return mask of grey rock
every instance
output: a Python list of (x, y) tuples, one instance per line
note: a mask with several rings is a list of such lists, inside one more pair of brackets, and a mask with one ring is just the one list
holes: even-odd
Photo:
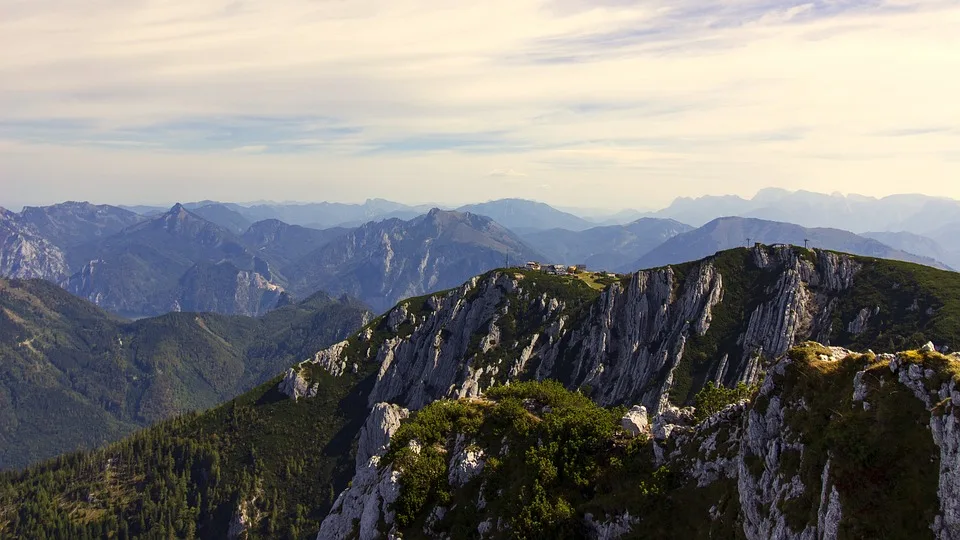
[(643, 433), (650, 433), (649, 421), (646, 408), (641, 405), (634, 405), (621, 419), (621, 427), (632, 436), (638, 436)]
[(361, 431), (356, 462), (356, 472), (350, 486), (338, 496), (330, 512), (321, 524), (317, 539), (322, 540), (348, 537), (357, 529), (358, 538), (362, 540), (375, 540), (387, 532), (379, 529), (381, 521), (389, 527), (393, 525), (394, 515), (391, 506), (399, 496), (399, 472), (389, 467), (379, 468), (380, 457), (386, 450), (390, 438), (399, 426), (402, 419), (407, 417), (408, 411), (392, 404), (378, 403), (372, 409)]
[(409, 417), (409, 411), (399, 406), (387, 403), (376, 403), (368, 416), (366, 421), (359, 434), (356, 464), (358, 470), (369, 462), (371, 457), (382, 455), (387, 449), (391, 437), (400, 425), (401, 421)]
[(299, 398), (308, 396), (309, 392), (309, 384), (302, 374), (298, 365), (288, 370), (284, 378), (279, 384), (278, 389), (283, 393), (296, 401)]
[(633, 516), (627, 511), (620, 515), (605, 520), (601, 522), (596, 520), (593, 514), (589, 513), (585, 514), (584, 519), (584, 525), (587, 531), (587, 538), (594, 540), (616, 540), (632, 532), (634, 527), (640, 523), (639, 518)]
[(448, 480), (449, 484), (455, 488), (461, 487), (477, 476), (482, 473), (485, 465), (484, 451), (468, 441), (461, 435), (459, 435), (455, 445), (449, 465)]
[(865, 331), (872, 315), (871, 311), (867, 308), (863, 308), (854, 320), (849, 323), (848, 328), (848, 332), (854, 335), (860, 335)]

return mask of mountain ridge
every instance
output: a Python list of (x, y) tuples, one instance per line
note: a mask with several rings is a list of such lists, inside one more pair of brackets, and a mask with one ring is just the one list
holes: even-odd
[[(344, 341), (318, 351), (283, 375), (209, 412), (167, 423), (103, 450), (48, 463), (16, 477), (0, 477), (0, 521), (13, 533), (47, 529), (116, 531), (125, 522), (133, 534), (155, 534), (169, 523), (177, 535), (220, 536), (230, 528), (252, 537), (313, 536), (328, 516), (348, 515), (347, 501), (369, 500), (376, 515), (408, 487), (379, 482), (379, 467), (360, 474), (356, 455), (376, 455), (351, 449), (362, 440), (383, 440), (364, 426), (385, 418), (383, 406), (422, 410), (441, 398), (478, 398), (497, 383), (552, 379), (602, 405), (649, 406), (655, 433), (688, 434), (689, 420), (678, 406), (695, 400), (710, 383), (757, 383), (792, 347), (812, 338), (862, 350), (905, 350), (932, 340), (943, 348), (960, 344), (960, 275), (913, 264), (801, 248), (760, 246), (721, 252), (700, 261), (634, 273), (602, 285), (591, 276), (553, 276), (515, 268), (492, 270), (452, 290), (405, 300)], [(766, 393), (767, 404), (749, 412), (747, 427), (710, 421), (689, 446), (663, 435), (643, 453), (658, 460), (690, 457), (678, 471), (695, 497), (687, 506), (697, 517), (683, 523), (697, 531), (710, 531), (717, 521), (711, 505), (727, 509), (749, 538), (765, 538), (788, 518), (794, 531), (804, 530), (809, 512), (817, 516), (819, 495), (784, 505), (774, 495), (783, 492), (795, 467), (765, 454), (767, 445), (796, 449), (788, 431), (775, 428), (770, 438), (758, 427), (781, 418), (776, 402), (800, 412), (796, 399), (805, 396), (816, 411), (837, 410), (834, 399), (849, 399), (856, 388), (843, 386), (823, 400), (812, 394)], [(821, 478), (827, 456), (814, 445), (801, 459), (802, 483), (818, 495), (822, 486), (808, 479)], [(85, 470), (102, 480), (106, 463), (122, 463), (123, 479), (162, 469), (143, 484), (78, 481)], [(579, 522), (587, 511), (604, 530), (637, 508), (607, 508), (609, 516), (576, 505), (567, 517)], [(891, 384), (879, 395), (871, 382), (864, 396), (883, 411), (915, 411), (898, 400), (885, 405)], [(144, 507), (115, 501), (139, 501), (149, 489), (162, 489), (169, 501), (187, 500), (188, 504)], [(922, 518), (910, 522), (932, 523), (936, 503), (924, 498)], [(23, 520), (9, 510), (17, 496), (30, 501)], [(466, 438), (460, 449), (499, 450), (481, 439), (474, 448)], [(713, 435), (715, 440), (697, 464), (697, 448)], [(37, 498), (39, 486), (51, 493), (76, 493), (58, 498)], [(428, 512), (437, 501), (429, 487), (422, 507)], [(904, 365), (893, 372), (895, 381), (917, 370)], [(825, 430), (817, 424), (794, 433), (821, 435)], [(351, 486), (365, 490), (360, 498), (348, 494), (348, 481), (356, 473)], [(864, 432), (838, 418), (855, 440)], [(839, 495), (846, 516), (861, 515)], [(546, 501), (570, 492), (561, 489), (543, 493)], [(770, 471), (744, 475), (766, 461)], [(474, 531), (483, 523), (466, 517), (465, 526)], [(431, 461), (447, 479), (447, 462)], [(651, 486), (656, 477), (630, 476)], [(451, 524), (439, 516), (435, 525), (444, 529)], [(890, 399), (905, 400), (911, 395), (901, 391)], [(843, 370), (843, 381), (850, 381), (855, 373)], [(143, 457), (133, 460), (130, 453), (139, 448)], [(741, 442), (759, 445), (748, 453)], [(448, 457), (463, 455), (452, 445)], [(427, 515), (408, 507), (415, 519)], [(824, 482), (828, 501), (833, 482)], [(95, 509), (97, 518), (78, 518)], [(886, 366), (869, 376), (892, 372)], [(870, 416), (850, 418), (883, 422)], [(779, 482), (780, 468), (789, 474)]]
[(867, 256), (914, 262), (942, 269), (949, 269), (942, 262), (894, 249), (876, 240), (838, 229), (819, 228), (809, 229), (793, 224), (749, 218), (723, 217), (716, 219), (697, 229), (672, 237), (632, 263), (622, 266), (618, 270), (622, 271), (663, 266), (697, 259), (718, 251), (744, 245), (744, 241), (769, 244), (805, 245), (808, 239), (816, 247)]
[(642, 218), (624, 225), (611, 225), (594, 227), (581, 231), (571, 231), (564, 229), (553, 229), (533, 232), (521, 235), (522, 239), (537, 250), (546, 254), (548, 261), (557, 263), (582, 264), (593, 270), (618, 269), (636, 260), (637, 256), (647, 253), (675, 235), (692, 230), (689, 226), (670, 219)]
[(540, 258), (514, 234), (486, 216), (435, 209), (409, 221), (394, 219), (368, 223), (337, 238), (302, 258), (286, 270), (299, 278), (291, 287), (295, 291), (321, 289), (338, 293), (345, 292), (369, 302), (375, 309), (381, 310), (393, 305), (400, 299), (454, 286), (481, 271), (499, 266), (509, 258), (519, 262)]

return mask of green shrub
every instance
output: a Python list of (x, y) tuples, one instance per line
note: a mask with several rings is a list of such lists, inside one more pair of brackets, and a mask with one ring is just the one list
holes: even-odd
[(759, 384), (747, 385), (741, 382), (735, 388), (728, 388), (709, 382), (695, 397), (695, 421), (699, 422), (720, 411), (727, 406), (753, 397), (759, 389)]

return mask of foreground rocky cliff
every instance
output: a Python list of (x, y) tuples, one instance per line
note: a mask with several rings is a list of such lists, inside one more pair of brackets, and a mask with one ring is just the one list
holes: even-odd
[(782, 355), (795, 344), (805, 340), (893, 348), (919, 337), (948, 341), (941, 298), (915, 283), (915, 276), (901, 274), (874, 261), (830, 252), (763, 246), (731, 251), (694, 263), (643, 271), (621, 278), (600, 291), (587, 278), (550, 276), (532, 271), (513, 269), (488, 273), (450, 291), (403, 301), (360, 335), (324, 351), (290, 371), (285, 388), (309, 388), (309, 371), (320, 368), (336, 375), (361, 364), (373, 362), (379, 368), (368, 403), (391, 402), (415, 410), (438, 398), (476, 396), (494, 383), (527, 378), (560, 380), (567, 388), (578, 388), (602, 405), (640, 403), (656, 414), (670, 403), (687, 404), (701, 387), (711, 381), (729, 386), (757, 381), (764, 362)]
[(318, 539), (339, 538), (643, 538), (835, 539), (840, 538), (957, 538), (960, 533), (960, 465), (958, 461), (960, 409), (960, 358), (927, 350), (890, 354), (857, 353), (807, 342), (776, 361), (752, 399), (734, 403), (696, 423), (692, 411), (668, 407), (648, 424), (642, 409), (601, 409), (578, 393), (569, 393), (557, 384), (521, 383), (492, 389), (485, 398), (435, 402), (407, 419), (409, 411), (384, 402), (376, 405), (361, 433), (356, 475), (350, 487), (341, 494), (320, 529)]

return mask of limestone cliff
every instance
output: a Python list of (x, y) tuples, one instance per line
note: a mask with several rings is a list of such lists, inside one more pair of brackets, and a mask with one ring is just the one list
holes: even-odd
[[(810, 339), (843, 343), (874, 339), (882, 330), (880, 319), (862, 320), (856, 276), (865, 263), (846, 255), (785, 247), (748, 250), (733, 250), (696, 263), (637, 272), (598, 291), (575, 277), (562, 278), (524, 270), (493, 271), (448, 292), (403, 301), (348, 344), (319, 353), (305, 365), (318, 362), (335, 374), (356, 363), (374, 362), (379, 368), (368, 403), (393, 402), (415, 410), (440, 397), (474, 397), (495, 382), (529, 378), (559, 380), (571, 388), (582, 388), (602, 405), (640, 403), (656, 414), (669, 402), (684, 404), (709, 380), (728, 384), (757, 381), (765, 361), (782, 355), (794, 344)], [(892, 306), (890, 312), (907, 306)]]

